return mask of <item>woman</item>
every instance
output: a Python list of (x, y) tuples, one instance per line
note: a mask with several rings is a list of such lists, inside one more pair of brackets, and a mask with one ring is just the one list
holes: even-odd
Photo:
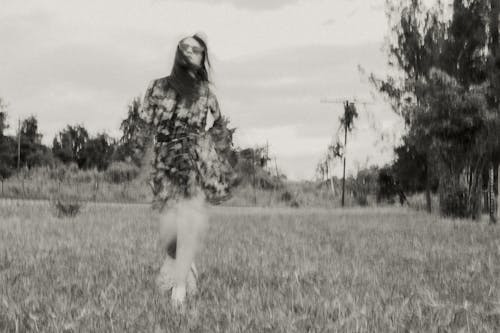
[[(171, 299), (174, 304), (183, 304), (186, 294), (196, 290), (196, 270), (193, 262), (197, 248), (207, 227), (206, 201), (218, 203), (229, 198), (231, 181), (235, 177), (230, 165), (221, 153), (231, 145), (232, 132), (226, 128), (220, 112), (219, 105), (208, 78), (208, 69), (210, 65), (206, 43), (198, 34), (180, 40), (178, 44), (173, 67), (169, 76), (154, 80), (148, 85), (144, 98), (141, 115), (153, 136), (154, 158), (150, 184), (154, 193), (153, 208), (160, 210), (160, 244), (168, 251), (157, 281), (158, 287), (163, 292), (171, 290)], [(213, 117), (213, 125), (209, 128), (208, 116)]]

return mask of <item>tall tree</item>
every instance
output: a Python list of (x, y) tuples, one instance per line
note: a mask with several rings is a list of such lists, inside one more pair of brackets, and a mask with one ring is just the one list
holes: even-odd
[[(491, 108), (497, 112), (497, 119), (500, 119), (500, 90), (500, 28), (499, 24), (500, 16), (500, 0), (490, 0), (489, 33), (488, 47), (489, 51), (488, 68), (490, 88), (489, 101)], [(497, 136), (492, 144), (494, 145), (494, 152), (491, 157), (488, 183), (490, 199), (490, 222), (497, 223), (498, 206), (497, 208), (499, 190), (498, 186), (499, 180), (500, 152), (500, 137)], [(495, 130), (498, 134), (500, 131), (500, 124), (497, 123)]]
[(7, 119), (7, 106), (4, 102), (2, 98), (0, 96), (0, 137), (4, 136), (4, 130), (8, 128)]
[[(412, 127), (413, 113), (422, 102), (422, 92), (419, 88), (419, 82), (427, 81), (430, 68), (437, 63), (442, 52), (446, 30), (442, 18), (442, 5), (439, 0), (435, 7), (427, 8), (421, 0), (412, 0), (402, 1), (386, 0), (387, 15), (389, 22), (390, 32), (387, 39), (389, 60), (388, 64), (396, 70), (398, 74), (383, 79), (371, 74), (370, 81), (380, 92), (388, 97), (394, 111), (404, 119), (407, 128)], [(427, 210), (431, 212), (431, 198), (430, 194), (431, 182), (432, 157), (428, 148), (428, 142), (416, 141), (415, 146), (425, 157), (425, 169)]]
[(10, 137), (5, 135), (5, 131), (8, 127), (7, 118), (7, 106), (0, 97), (0, 180), (4, 181), (3, 180), (11, 176), (15, 169), (16, 157), (16, 151), (17, 145), (15, 140)]
[(491, 147), (487, 144), (495, 134), (488, 130), (492, 123), (496, 121), (486, 103), (486, 90), (484, 86), (477, 86), (468, 88), (459, 83), (457, 79), (438, 69), (430, 70), (429, 82), (422, 83), (423, 102), (414, 113), (415, 117), (409, 134), (430, 143), (429, 148), (438, 162), (440, 177), (439, 191), (440, 195), (440, 208), (445, 215), (453, 215), (457, 214), (464, 217), (478, 218), (480, 212), (481, 174), (487, 164)]
[(86, 129), (81, 125), (67, 125), (67, 127), (59, 132), (54, 138), (53, 143), (52, 151), (55, 157), (56, 157), (64, 163), (74, 162), (80, 167), (82, 167), (84, 161), (82, 153), (89, 138), (89, 135)]
[(442, 52), (439, 56), (439, 61), (432, 65), (442, 69), (457, 80), (460, 84), (466, 88), (479, 84), (484, 83), (487, 78), (487, 57), (484, 51), (487, 46), (487, 14), (488, 10), (487, 1), (483, 0), (453, 0), (453, 13), (451, 21), (447, 29), (447, 34)]
[(32, 115), (22, 121), (21, 130), (21, 138), (25, 139), (28, 142), (33, 144), (37, 143), (41, 143), (42, 136), (43, 135), (38, 132), (38, 121), (36, 117)]
[(96, 168), (101, 171), (107, 169), (111, 162), (111, 158), (114, 150), (114, 140), (105, 133), (100, 133), (93, 137), (89, 138), (86, 142), (81, 152), (81, 167), (85, 169)]
[(149, 130), (146, 124), (140, 115), (141, 101), (140, 97), (135, 97), (127, 108), (127, 117), (121, 122), (120, 129), (122, 131), (122, 135), (120, 139), (114, 154), (113, 160), (132, 162), (138, 166), (141, 165), (147, 147), (150, 143), (150, 139)]
[(21, 165), (30, 168), (42, 165), (49, 165), (53, 163), (52, 155), (49, 148), (42, 144), (42, 134), (38, 130), (38, 121), (36, 117), (32, 115), (22, 121), (20, 131), (20, 159)]

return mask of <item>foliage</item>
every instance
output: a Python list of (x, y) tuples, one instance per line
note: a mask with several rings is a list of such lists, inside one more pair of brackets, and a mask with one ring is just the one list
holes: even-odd
[(51, 199), (51, 205), (54, 210), (57, 217), (60, 218), (70, 217), (74, 217), (80, 213), (82, 207), (82, 203), (77, 198), (73, 197), (60, 197)]
[[(404, 135), (402, 144), (394, 148), (395, 159), (391, 167), (392, 174), (399, 184), (404, 192), (408, 194), (424, 191), (426, 186), (426, 179), (427, 175), (426, 166), (426, 156), (416, 149), (416, 144), (411, 142), (411, 141), (407, 135)], [(438, 185), (438, 174), (430, 174), (430, 185), (432, 192), (436, 192)]]
[(113, 162), (108, 168), (105, 172), (104, 176), (105, 180), (111, 183), (119, 184), (120, 183), (129, 182), (136, 178), (139, 174), (139, 168), (133, 164), (119, 161), (117, 162)]
[(112, 159), (115, 161), (131, 162), (140, 167), (144, 159), (146, 148), (151, 139), (150, 137), (151, 129), (148, 128), (147, 124), (140, 115), (141, 101), (140, 97), (135, 97), (129, 105), (128, 104), (127, 117), (120, 123), (120, 130), (122, 131), (122, 135), (117, 145)]
[(7, 106), (1, 97), (0, 98), (0, 137), (3, 137), (4, 135), (4, 130), (8, 128), (7, 117)]
[(99, 133), (94, 137), (90, 137), (85, 144), (81, 153), (81, 168), (85, 169), (89, 169), (96, 168), (101, 171), (107, 169), (112, 160), (112, 156), (114, 151), (115, 143), (113, 139), (109, 137), (106, 133)]
[(0, 179), (5, 179), (11, 176), (14, 172), (16, 168), (17, 152), (17, 145), (16, 140), (9, 136), (0, 136)]
[(347, 132), (351, 132), (354, 126), (354, 120), (358, 117), (358, 113), (355, 104), (352, 102), (345, 102), (344, 109), (345, 107), (344, 113), (340, 118), (339, 120), (342, 128), (344, 128)]
[(471, 212), (469, 210), (469, 206), (470, 206), (468, 201), (470, 197), (468, 189), (462, 185), (446, 187), (448, 186), (444, 182), (441, 186), (440, 197), (440, 209), (441, 213), (445, 216), (464, 218), (471, 216)]
[(416, 85), (419, 82), (425, 80), (431, 67), (434, 66), (442, 50), (445, 31), (445, 24), (441, 21), (442, 11), (440, 2), (433, 8), (427, 8), (421, 0), (392, 1), (386, 0), (390, 32), (387, 40), (388, 64), (397, 70), (397, 74), (388, 76), (384, 79), (371, 74), (370, 80), (380, 93), (388, 97), (395, 112), (404, 118), (405, 122), (409, 127), (412, 118), (411, 111), (413, 106), (419, 103), (421, 97)]
[[(418, 180), (422, 176), (428, 194), (432, 183), (433, 174), (440, 174), (440, 198), (446, 201), (441, 207), (449, 206), (449, 201), (460, 196), (462, 186), (466, 187), (467, 213), (477, 217), (476, 210), (481, 180), (479, 176), (490, 164), (500, 144), (497, 134), (500, 127), (500, 109), (492, 101), (497, 93), (493, 90), (494, 81), (487, 71), (493, 71), (498, 47), (493, 40), (498, 41), (498, 23), (491, 23), (490, 9), (499, 4), (494, 1), (473, 0), (469, 1), (454, 0), (451, 20), (447, 23), (442, 16), (442, 3), (428, 9), (420, 0), (396, 2), (388, 0), (388, 14), (391, 30), (389, 41), (389, 62), (401, 76), (391, 76), (384, 80), (371, 75), (371, 80), (377, 89), (391, 100), (393, 109), (404, 118), (408, 132), (402, 146), (396, 149), (397, 158), (404, 157), (394, 166), (399, 178), (404, 179), (410, 169), (404, 158), (424, 161), (423, 168), (414, 170)], [(406, 182), (407, 186), (416, 188), (419, 182), (413, 186)], [(430, 194), (427, 199), (430, 209)]]
[(81, 125), (67, 125), (65, 129), (61, 130), (56, 136), (53, 141), (52, 151), (55, 156), (64, 163), (75, 162), (79, 167), (83, 164), (84, 158), (81, 153), (84, 151), (85, 145), (89, 138), (89, 135), (86, 129)]
[(268, 163), (270, 159), (267, 153), (266, 147), (257, 147), (253, 148), (236, 149), (230, 158), (232, 161), (234, 170), (238, 176), (237, 184), (243, 185), (248, 184), (255, 187), (263, 189), (274, 189), (282, 186), (282, 178), (278, 175), (273, 175), (272, 168), (269, 168)]
[(395, 201), (395, 197), (398, 197), (398, 200), (401, 205), (408, 204), (408, 200), (403, 187), (400, 183), (394, 172), (393, 166), (387, 165), (380, 169), (378, 173), (377, 184), (378, 184), (377, 191), (377, 202), (380, 203), (385, 202), (393, 204)]
[(36, 166), (51, 165), (54, 163), (54, 159), (50, 150), (50, 149), (43, 145), (41, 141), (42, 139), (42, 134), (38, 130), (38, 121), (36, 117), (32, 115), (22, 121), (20, 132), (20, 165), (31, 169)]

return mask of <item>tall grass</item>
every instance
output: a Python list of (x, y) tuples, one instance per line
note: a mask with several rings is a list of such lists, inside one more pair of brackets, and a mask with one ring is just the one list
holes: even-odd
[(145, 206), (109, 205), (89, 205), (75, 218), (55, 218), (47, 206), (5, 206), (0, 211), (0, 330), (5, 331), (84, 332), (114, 331), (119, 332), (372, 332), (498, 332), (500, 328), (500, 230), (485, 223), (445, 219), (399, 208), (373, 208), (337, 210), (304, 208), (241, 208), (215, 207), (210, 210), (210, 229), (198, 260), (200, 275), (198, 296), (189, 299), (185, 313), (172, 310), (167, 297), (156, 294), (154, 280), (160, 268), (161, 258), (156, 246), (157, 216)]
[[(95, 169), (91, 170), (79, 170), (76, 165), (64, 166), (59, 166), (55, 168), (41, 167), (23, 172), (4, 181), (0, 196), (4, 198), (31, 199), (77, 198), (81, 201), (112, 202), (124, 202), (147, 203), (152, 201), (152, 194), (148, 183), (149, 165), (141, 169), (127, 163), (119, 162), (113, 164), (104, 172), (100, 172)], [(251, 186), (251, 184), (243, 183), (233, 190), (233, 195), (231, 199), (221, 205), (228, 206), (295, 207), (340, 207), (341, 199), (339, 194), (332, 194), (330, 189), (317, 182), (297, 182), (287, 181), (265, 189)], [(360, 204), (357, 199), (348, 191), (345, 198), (346, 206), (355, 206)], [(373, 196), (369, 196), (366, 205), (375, 205)]]
[(75, 165), (65, 166), (60, 166), (56, 168), (42, 167), (22, 172), (4, 181), (0, 196), (6, 198), (33, 199), (42, 199), (47, 200), (56, 197), (77, 197), (82, 201), (115, 202), (148, 202), (152, 199), (151, 191), (146, 182), (146, 175), (141, 174), (139, 168), (123, 163), (116, 163), (111, 165), (107, 171), (101, 173), (95, 169), (87, 170), (80, 170)]

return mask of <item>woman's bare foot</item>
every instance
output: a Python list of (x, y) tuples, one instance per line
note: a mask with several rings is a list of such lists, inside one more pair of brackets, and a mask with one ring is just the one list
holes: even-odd
[(186, 296), (186, 285), (177, 285), (172, 288), (171, 301), (172, 305), (177, 306), (181, 306), (184, 304)]

